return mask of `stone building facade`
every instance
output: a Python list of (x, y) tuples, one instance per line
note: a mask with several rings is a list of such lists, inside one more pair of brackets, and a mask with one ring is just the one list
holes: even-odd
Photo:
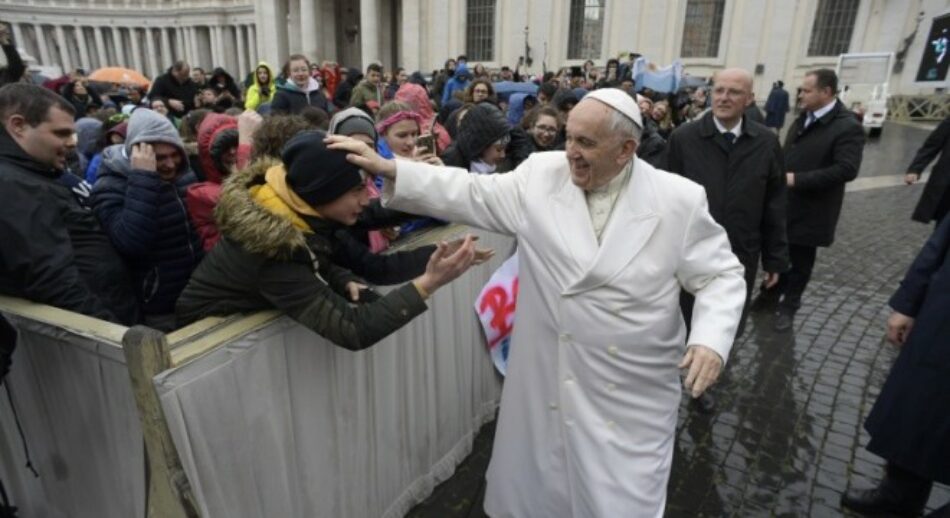
[(706, 76), (729, 65), (755, 70), (755, 91), (762, 99), (775, 79), (794, 86), (809, 68), (834, 65), (841, 52), (894, 52), (899, 58), (889, 87), (893, 93), (931, 93), (943, 83), (920, 83), (915, 80), (920, 57), (929, 44), (927, 38), (933, 18), (950, 13), (950, 0), (331, 0), (0, 0), (0, 20), (11, 23), (18, 46), (42, 64), (61, 64), (65, 68), (117, 65), (137, 68), (153, 78), (178, 57), (208, 69), (220, 65), (242, 77), (261, 59), (278, 66), (291, 53), (301, 52), (317, 60), (327, 59), (362, 68), (371, 61), (428, 72), (440, 68), (446, 58), (463, 54), (490, 67), (519, 64), (532, 73), (593, 59), (598, 65), (624, 51), (635, 51), (662, 65), (680, 57), (690, 74)]

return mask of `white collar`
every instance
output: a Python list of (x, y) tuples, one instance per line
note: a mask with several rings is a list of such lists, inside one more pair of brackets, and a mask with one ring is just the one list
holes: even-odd
[(837, 97), (828, 104), (817, 110), (812, 113), (815, 119), (819, 119), (831, 111), (834, 107), (837, 101)]
[(742, 135), (743, 119), (741, 116), (738, 123), (731, 129), (725, 128), (717, 118), (713, 115), (713, 120), (716, 127), (720, 133), (724, 133), (729, 132), (733, 133), (737, 138)]

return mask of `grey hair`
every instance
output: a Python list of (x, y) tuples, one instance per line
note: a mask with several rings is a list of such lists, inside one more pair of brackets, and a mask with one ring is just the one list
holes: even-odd
[(610, 109), (610, 115), (609, 128), (611, 133), (616, 135), (623, 139), (630, 138), (634, 139), (638, 144), (641, 142), (642, 130), (632, 119), (615, 109)]

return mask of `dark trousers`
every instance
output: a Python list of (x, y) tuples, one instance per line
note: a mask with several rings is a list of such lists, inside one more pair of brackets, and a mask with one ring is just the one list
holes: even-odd
[(817, 247), (804, 245), (789, 244), (789, 254), (791, 269), (787, 272), (780, 274), (778, 283), (771, 289), (763, 290), (762, 295), (779, 303), (779, 308), (795, 313), (801, 305), (801, 299), (810, 279), (816, 259)]
[(912, 507), (918, 507), (923, 508), (927, 501), (933, 485), (932, 481), (926, 478), (922, 477), (889, 461), (886, 465), (885, 478), (881, 485), (884, 490), (895, 496)]

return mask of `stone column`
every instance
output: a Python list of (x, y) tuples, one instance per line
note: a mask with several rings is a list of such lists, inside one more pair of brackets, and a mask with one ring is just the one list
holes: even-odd
[(238, 73), (241, 79), (246, 75), (249, 66), (253, 66), (253, 64), (249, 64), (247, 39), (245, 36), (245, 26), (241, 25), (235, 25), (235, 32), (238, 54)]
[(149, 73), (143, 65), (142, 58), (141, 48), (139, 39), (138, 28), (134, 27), (129, 28), (132, 51), (132, 57), (130, 60), (129, 66), (142, 73), (148, 74)]
[(91, 61), (87, 43), (83, 27), (77, 25), (74, 28), (77, 40), (80, 55), (81, 65), (91, 70), (98, 67)]
[(314, 60), (318, 58), (317, 53), (317, 33), (315, 0), (300, 0), (300, 29), (301, 33), (300, 37), (302, 53), (310, 59)]
[(96, 26), (92, 29), (94, 30), (95, 50), (96, 55), (99, 56), (99, 67), (112, 65), (108, 57), (108, 52), (104, 43), (104, 39), (101, 26)]
[(379, 61), (379, 30), (377, 0), (360, 0), (360, 27), (361, 51), (361, 62), (359, 68), (363, 71), (370, 63)]
[[(257, 63), (261, 61), (256, 36), (256, 26), (252, 24), (247, 25), (248, 32), (249, 48), (251, 59), (251, 64), (256, 67)], [(276, 63), (271, 63), (272, 66), (276, 66)]]
[(69, 55), (69, 51), (66, 40), (65, 33), (61, 24), (55, 26), (56, 41), (60, 50), (60, 61), (59, 65), (61, 65), (64, 73), (68, 72), (74, 68)]
[(200, 53), (200, 47), (197, 40), (197, 27), (193, 26), (189, 28), (189, 38), (192, 51), (193, 55), (193, 63), (189, 63), (193, 66), (200, 66), (205, 67), (208, 65), (201, 63), (202, 57)]
[(36, 56), (39, 61), (44, 65), (52, 65), (52, 59), (47, 43), (45, 32), (41, 24), (34, 24), (34, 33), (35, 31), (38, 46), (39, 56)]
[(14, 44), (21, 48), (25, 51), (27, 50), (21, 26), (21, 24), (17, 23), (10, 23), (13, 34)]
[(159, 68), (158, 61), (158, 57), (154, 39), (154, 35), (151, 28), (147, 27), (141, 29), (143, 34), (146, 38), (146, 50), (147, 52), (145, 64), (147, 70), (146, 75), (152, 78), (157, 77)]
[(160, 30), (163, 62), (159, 64), (159, 71), (160, 73), (175, 62), (178, 58), (172, 55), (172, 49), (171, 40), (169, 32), (171, 29), (162, 26), (159, 30)]
[[(257, 60), (264, 60), (277, 67), (288, 55), (288, 25), (286, 21), (287, 13), (286, 3), (266, 0), (255, 0), (255, 25), (254, 29)], [(261, 37), (258, 41), (256, 37), (258, 25), (261, 29)]]
[(130, 61), (127, 57), (125, 50), (122, 34), (122, 32), (119, 28), (112, 26), (110, 30), (113, 36), (113, 43), (117, 61), (116, 66), (128, 67), (132, 66)]
[(185, 28), (180, 27), (173, 29), (175, 32), (177, 55), (172, 59), (183, 59), (191, 63), (191, 59), (186, 47), (184, 34)]
[(209, 26), (210, 34), (211, 58), (212, 63), (207, 66), (209, 73), (214, 67), (223, 66), (222, 61), (223, 40), (221, 28), (217, 25)]

